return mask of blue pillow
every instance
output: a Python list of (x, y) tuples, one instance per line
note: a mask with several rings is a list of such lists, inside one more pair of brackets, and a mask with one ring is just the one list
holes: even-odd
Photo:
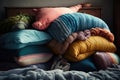
[(86, 72), (93, 71), (97, 70), (97, 69), (91, 57), (89, 58), (88, 58), (78, 62), (71, 62), (70, 65), (70, 70), (84, 71)]
[(103, 20), (99, 18), (88, 14), (82, 13), (73, 13), (69, 14), (65, 14), (61, 16), (51, 23), (47, 30), (49, 34), (50, 32), (51, 36), (60, 42), (63, 42), (70, 34), (74, 32), (88, 29), (95, 28), (95, 27), (104, 28), (109, 30), (108, 26)]
[(29, 45), (40, 45), (45, 44), (52, 39), (50, 35), (49, 34), (42, 31), (40, 31), (29, 29), (25, 29), (27, 30), (20, 30), (12, 32), (7, 33), (0, 36), (0, 45), (2, 48), (11, 49), (17, 49), (22, 48)]
[(53, 54), (52, 52), (47, 46), (43, 45), (35, 45), (33, 46), (27, 46), (23, 48), (19, 49), (17, 55), (15, 59), (17, 63), (23, 66), (35, 64), (42, 63), (46, 63), (47, 62), (52, 58)]

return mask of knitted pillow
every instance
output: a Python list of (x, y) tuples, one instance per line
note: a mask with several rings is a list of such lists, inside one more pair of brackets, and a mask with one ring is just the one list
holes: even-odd
[(102, 20), (101, 19), (91, 15), (83, 13), (72, 13), (68, 14), (65, 14), (61, 16), (51, 23), (48, 29), (47, 28), (48, 33), (50, 33), (52, 37), (60, 42), (62, 42), (72, 33), (78, 31), (89, 29), (97, 27), (101, 28), (105, 28), (105, 29), (109, 30), (108, 25)]
[(75, 62), (70, 62), (70, 70), (84, 71), (86, 72), (93, 71), (97, 70), (97, 69), (93, 61), (92, 57), (90, 57), (81, 61)]
[(116, 48), (114, 44), (106, 39), (100, 36), (92, 36), (87, 39), (88, 40), (83, 41), (77, 40), (75, 41), (71, 44), (70, 45), (66, 51), (64, 55), (64, 56), (67, 60), (75, 62), (78, 61), (82, 60), (88, 57), (93, 54), (97, 51), (101, 51), (105, 52), (103, 51), (107, 52), (105, 51), (110, 52), (115, 52), (116, 50)]
[(11, 31), (21, 29), (25, 29), (29, 27), (30, 27), (31, 23), (33, 20), (34, 19), (33, 16), (32, 16), (25, 14), (18, 14), (18, 15), (10, 17), (0, 22), (0, 34), (6, 33)]
[(0, 47), (10, 49), (17, 49), (22, 48), (29, 45), (38, 45), (45, 44), (50, 40), (52, 39), (50, 35), (42, 31), (40, 31), (29, 29), (25, 29), (27, 30), (16, 30), (18, 31), (11, 32), (1, 35), (0, 40)]
[(114, 53), (108, 52), (96, 52), (93, 57), (94, 59), (95, 65), (96, 65), (98, 69), (106, 69), (108, 67), (112, 66), (112, 64), (119, 64), (120, 63), (120, 59), (118, 55)]
[(53, 21), (60, 16), (64, 14), (69, 13), (77, 12), (81, 7), (81, 5), (74, 5), (76, 6), (72, 6), (68, 8), (66, 7), (54, 7), (56, 8), (51, 7), (47, 8), (49, 7), (37, 9), (33, 9), (34, 13), (35, 11), (36, 16), (36, 20), (33, 24), (33, 27), (37, 29), (42, 30), (46, 29), (52, 21)]
[(49, 61), (52, 57), (53, 55), (49, 48), (48, 48), (45, 46), (41, 46), (43, 45), (39, 46), (28, 46), (21, 49), (19, 49), (17, 55), (19, 55), (15, 58), (17, 63), (18, 63), (23, 66), (35, 64), (40, 63), (45, 63)]

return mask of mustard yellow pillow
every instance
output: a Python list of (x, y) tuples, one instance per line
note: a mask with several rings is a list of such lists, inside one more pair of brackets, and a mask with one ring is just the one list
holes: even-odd
[(70, 45), (66, 51), (64, 55), (65, 58), (70, 61), (74, 62), (82, 60), (88, 57), (93, 54), (97, 51), (101, 51), (104, 52), (102, 51), (107, 52), (115, 52), (116, 50), (116, 45), (115, 47), (114, 43), (111, 42), (104, 38), (100, 36), (90, 36), (87, 40), (83, 41), (77, 40), (75, 41), (71, 44)]

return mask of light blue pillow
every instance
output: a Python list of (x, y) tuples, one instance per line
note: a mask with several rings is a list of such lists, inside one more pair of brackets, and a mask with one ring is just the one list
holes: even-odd
[(65, 14), (61, 16), (51, 23), (47, 30), (48, 32), (49, 33), (50, 33), (52, 37), (60, 42), (62, 42), (72, 33), (78, 31), (80, 31), (93, 28), (97, 27), (102, 28), (108, 29), (109, 31), (109, 28), (107, 24), (101, 19), (97, 17), (87, 14), (83, 13), (72, 13), (70, 14)]
[(17, 49), (22, 48), (29, 45), (40, 45), (45, 44), (52, 39), (50, 35), (48, 33), (41, 31), (34, 30), (30, 29), (25, 29), (27, 30), (20, 30), (12, 32), (7, 33), (0, 36), (0, 45), (2, 48), (11, 49)]

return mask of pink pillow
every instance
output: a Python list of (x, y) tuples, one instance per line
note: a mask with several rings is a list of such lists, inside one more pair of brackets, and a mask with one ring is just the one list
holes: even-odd
[(67, 13), (72, 13), (76, 12), (83, 7), (80, 5), (74, 5), (76, 6), (72, 6), (68, 8), (66, 7), (54, 7), (56, 8), (51, 7), (47, 8), (49, 7), (44, 8), (34, 9), (32, 10), (35, 12), (36, 16), (36, 20), (33, 24), (32, 26), (37, 29), (42, 30), (46, 29), (52, 21), (53, 21), (60, 16)]

